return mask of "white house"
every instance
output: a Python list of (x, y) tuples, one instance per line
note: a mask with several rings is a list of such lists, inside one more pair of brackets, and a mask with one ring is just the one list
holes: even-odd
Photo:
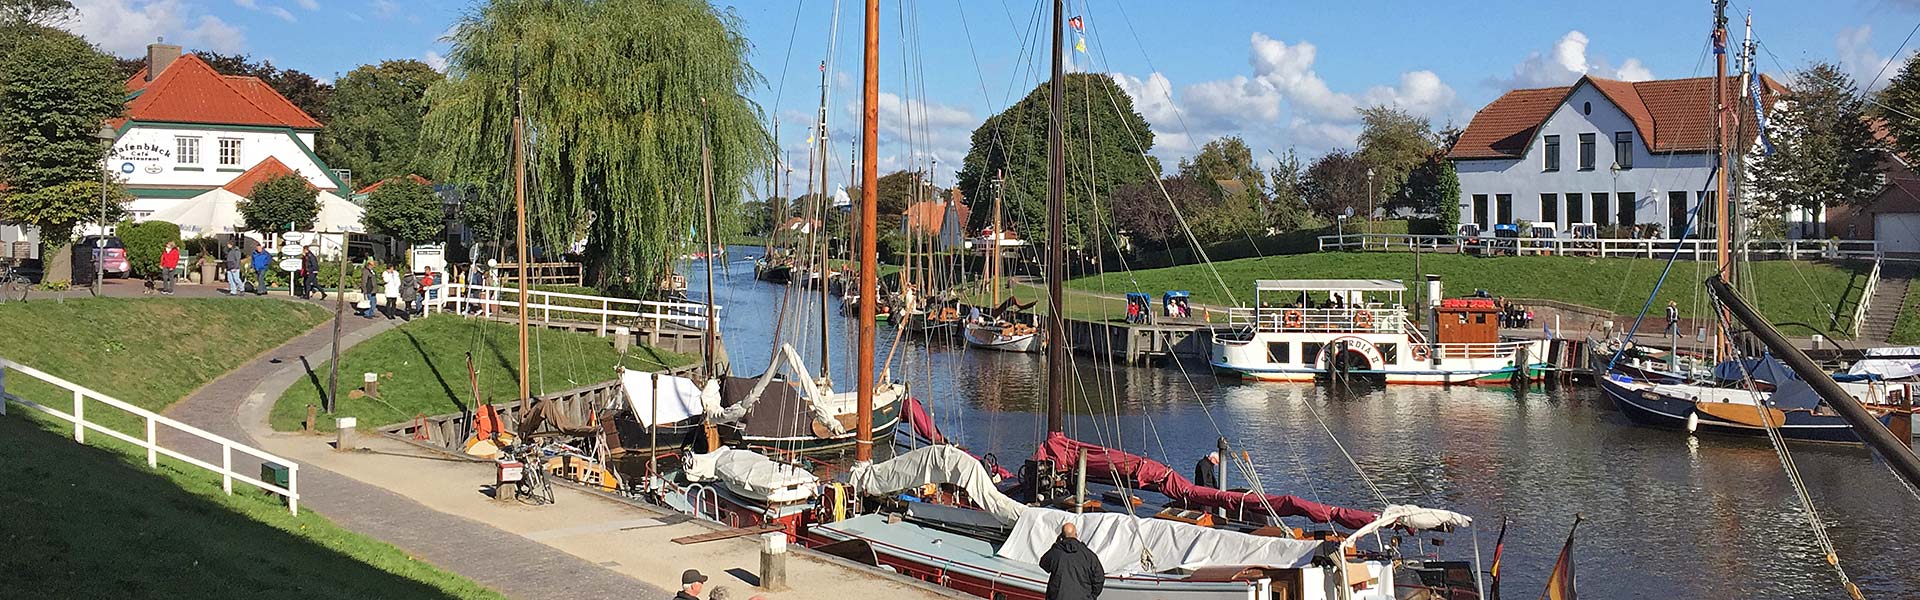
[[(1629, 82), (1585, 76), (1570, 86), (1509, 91), (1477, 113), (1449, 154), (1461, 181), (1461, 221), (1489, 229), (1494, 225), (1527, 222), (1553, 225), (1561, 232), (1573, 223), (1636, 227), (1655, 237), (1674, 237), (1685, 227), (1688, 211), (1703, 202), (1713, 203), (1717, 190), (1713, 179), (1713, 78), (1698, 78)], [(1763, 102), (1768, 106), (1786, 89), (1762, 74)], [(1712, 237), (1711, 210), (1702, 211), (1695, 236)], [(1751, 106), (1737, 90), (1737, 80), (1729, 79), (1729, 101), (1738, 106)], [(1753, 132), (1751, 110), (1741, 110), (1745, 131)]]

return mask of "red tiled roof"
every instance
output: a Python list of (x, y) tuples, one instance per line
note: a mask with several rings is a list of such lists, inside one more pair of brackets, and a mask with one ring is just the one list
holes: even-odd
[[(949, 204), (945, 202), (933, 201), (923, 201), (909, 206), (903, 214), (903, 223), (907, 230), (928, 233), (939, 233), (944, 226)], [(959, 222), (964, 226), (969, 216), (969, 208), (962, 203), (957, 208)]]
[[(389, 180), (380, 180), (355, 192), (355, 195), (371, 194)], [(431, 186), (432, 182), (425, 178), (416, 174), (410, 174), (405, 177), (420, 185)]]
[[(253, 191), (256, 186), (269, 180), (279, 177), (289, 175), (299, 176), (296, 172), (274, 157), (269, 157), (226, 184), (223, 188), (242, 197), (251, 197)], [(303, 177), (300, 179), (311, 188), (318, 189)]]
[(257, 78), (221, 75), (196, 55), (186, 54), (173, 61), (155, 80), (147, 82), (145, 68), (125, 81), (125, 88), (133, 98), (128, 102), (126, 116), (137, 121), (145, 121), (231, 125), (278, 126), (306, 130), (321, 130), (321, 124)]
[[(1652, 153), (1701, 152), (1710, 150), (1712, 141), (1713, 77), (1629, 82), (1586, 76), (1571, 86), (1514, 90), (1503, 95), (1476, 114), (1449, 154), (1449, 159), (1518, 158), (1524, 155), (1540, 126), (1564, 103), (1574, 89), (1590, 84), (1628, 116)], [(1730, 89), (1729, 97), (1741, 111), (1741, 118), (1751, 125), (1752, 113), (1739, 89)], [(1786, 89), (1768, 76), (1761, 75), (1765, 104)], [(1738, 78), (1728, 78), (1728, 88), (1738, 86)]]

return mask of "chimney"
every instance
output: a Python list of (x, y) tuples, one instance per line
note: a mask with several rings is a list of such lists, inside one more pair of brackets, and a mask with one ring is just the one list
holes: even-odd
[(170, 45), (159, 43), (147, 45), (147, 70), (146, 81), (150, 82), (158, 78), (171, 63), (181, 56), (182, 48), (177, 45)]

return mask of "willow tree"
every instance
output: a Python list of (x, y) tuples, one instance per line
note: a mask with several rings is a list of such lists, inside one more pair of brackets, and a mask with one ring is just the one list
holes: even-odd
[(448, 78), (430, 89), (421, 147), (425, 164), (444, 180), (468, 184), (490, 199), (511, 198), (511, 126), (517, 77), (520, 107), (527, 120), (528, 204), (535, 245), (555, 255), (585, 237), (588, 276), (605, 290), (645, 294), (697, 240), (691, 235), (702, 222), (701, 161), (703, 132), (712, 150), (713, 186), (719, 215), (733, 215), (750, 177), (773, 153), (760, 108), (746, 96), (763, 81), (747, 62), (751, 46), (740, 32), (740, 19), (698, 0), (493, 0), (467, 14), (449, 34)]

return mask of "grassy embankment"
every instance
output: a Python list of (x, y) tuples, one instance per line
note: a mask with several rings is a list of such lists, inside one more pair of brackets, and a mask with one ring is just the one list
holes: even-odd
[(1889, 336), (1888, 342), (1892, 344), (1912, 345), (1920, 343), (1920, 285), (1910, 285), (1894, 327)]
[[(1118, 295), (1128, 291), (1145, 291), (1157, 298), (1163, 290), (1190, 290), (1196, 303), (1230, 306), (1229, 295), (1222, 291), (1221, 279), (1240, 304), (1252, 303), (1254, 280), (1332, 278), (1399, 279), (1415, 286), (1424, 273), (1441, 274), (1448, 296), (1466, 296), (1481, 288), (1496, 296), (1557, 300), (1630, 315), (1638, 312), (1660, 275), (1665, 260), (1540, 256), (1483, 258), (1454, 254), (1422, 254), (1418, 271), (1412, 253), (1344, 252), (1275, 256), (1215, 262), (1218, 278), (1204, 264), (1106, 274), (1104, 284), (1097, 276), (1070, 280), (1069, 289)], [(1847, 330), (1868, 269), (1861, 265), (1758, 260), (1748, 265), (1759, 310), (1790, 336)], [(1708, 311), (1707, 294), (1701, 283), (1713, 269), (1709, 263), (1679, 262), (1661, 290), (1655, 309), (1674, 299), (1683, 315), (1691, 317)]]
[[(466, 410), (473, 397), (468, 377), (467, 354), (471, 352), (479, 377), (481, 401), (506, 402), (518, 397), (518, 333), (513, 325), (447, 315), (434, 315), (381, 333), (346, 350), (341, 360), (341, 389), (358, 388), (367, 372), (382, 374), (379, 398), (350, 398), (342, 393), (335, 416), (354, 416), (370, 427), (402, 422), (421, 414), (434, 415)], [(698, 357), (662, 351), (635, 344), (624, 357), (616, 353), (609, 338), (535, 327), (530, 334), (530, 353), (533, 363), (532, 391), (536, 394), (562, 391), (611, 379), (615, 365), (635, 370), (654, 370), (691, 364)], [(278, 430), (299, 430), (308, 404), (320, 404), (328, 368), (324, 362), (312, 366), (315, 375), (285, 391), (271, 412), (270, 423)], [(322, 420), (321, 429), (331, 429), (331, 420)]]
[[(265, 594), (280, 598), (402, 597), (409, 598), (501, 598), (472, 581), (416, 560), (391, 545), (349, 531), (308, 510), (291, 516), (276, 498), (241, 484), (230, 497), (210, 472), (163, 457), (155, 470), (145, 466), (145, 452), (96, 432), (83, 445), (72, 442), (70, 425), (16, 405), (0, 422), (0, 481), (0, 506), (9, 507), (0, 534), (9, 549), (0, 559), (6, 597), (239, 597)], [(0, 354), (141, 407), (157, 410), (327, 318), (329, 312), (317, 306), (267, 299), (154, 299), (42, 301), (0, 304), (0, 320), (9, 332), (0, 338)], [(55, 407), (70, 407), (70, 395), (14, 372), (7, 377), (8, 392)], [(118, 431), (144, 433), (137, 421), (101, 406), (88, 412)]]

